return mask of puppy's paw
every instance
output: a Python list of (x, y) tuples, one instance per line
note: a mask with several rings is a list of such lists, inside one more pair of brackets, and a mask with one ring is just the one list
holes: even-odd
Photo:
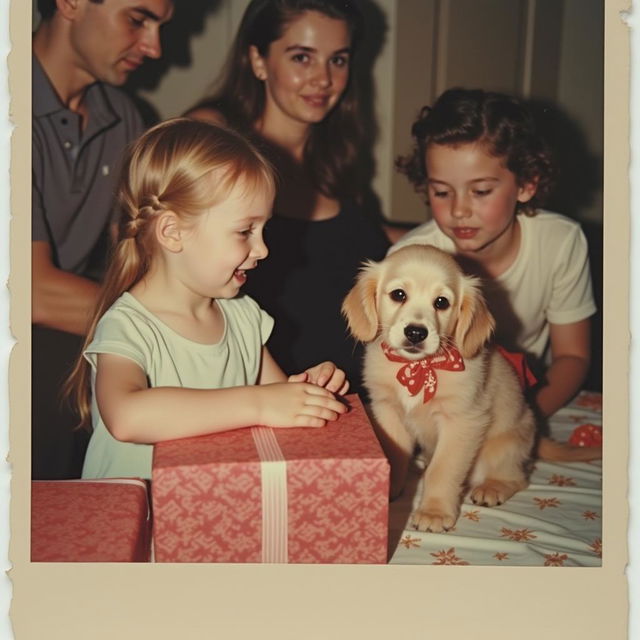
[(470, 497), (473, 503), (477, 505), (491, 507), (503, 504), (507, 500), (515, 493), (513, 484), (504, 483), (496, 480), (488, 480), (471, 490)]
[(443, 531), (447, 531), (455, 525), (458, 515), (457, 509), (448, 509), (435, 505), (429, 505), (413, 512), (409, 521), (409, 526), (419, 531), (439, 533)]

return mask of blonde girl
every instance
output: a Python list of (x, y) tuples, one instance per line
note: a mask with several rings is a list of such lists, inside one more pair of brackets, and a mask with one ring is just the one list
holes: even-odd
[(542, 416), (549, 416), (570, 401), (583, 384), (590, 365), (590, 318), (596, 310), (593, 298), (586, 239), (578, 223), (564, 216), (540, 208), (551, 187), (554, 170), (546, 145), (537, 133), (531, 116), (523, 104), (514, 97), (498, 93), (456, 88), (444, 92), (432, 107), (425, 107), (413, 125), (412, 132), (416, 143), (412, 154), (400, 159), (398, 165), (416, 187), (427, 195), (434, 219), (409, 233), (391, 249), (411, 243), (432, 244), (456, 254), (467, 269), (485, 278), (490, 307), (497, 320), (497, 340), (509, 350), (524, 352), (540, 381), (534, 391), (535, 405)]
[(152, 443), (259, 424), (276, 427), (321, 427), (346, 409), (334, 394), (344, 394), (348, 387), (344, 373), (328, 361), (287, 379), (264, 345), (273, 327), (273, 320), (250, 298), (239, 292), (252, 271), (268, 252), (261, 235), (270, 214), (275, 192), (274, 178), (268, 162), (247, 142), (229, 129), (181, 118), (161, 123), (138, 138), (125, 160), (119, 195), (122, 212), (119, 237), (83, 352), (70, 379), (69, 391), (78, 405), (83, 423), (94, 426), (81, 475), (86, 478), (126, 476), (151, 477)]

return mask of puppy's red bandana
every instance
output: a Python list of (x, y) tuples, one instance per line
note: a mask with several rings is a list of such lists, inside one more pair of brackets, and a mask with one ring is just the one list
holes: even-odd
[(420, 389), (424, 388), (423, 402), (427, 403), (435, 394), (437, 389), (437, 380), (436, 369), (452, 371), (465, 371), (464, 361), (458, 350), (452, 347), (448, 348), (446, 352), (442, 352), (417, 360), (410, 360), (397, 355), (386, 343), (382, 343), (382, 349), (386, 357), (391, 361), (405, 363), (405, 366), (401, 367), (396, 376), (397, 380), (408, 389), (410, 395), (414, 396), (419, 393)]

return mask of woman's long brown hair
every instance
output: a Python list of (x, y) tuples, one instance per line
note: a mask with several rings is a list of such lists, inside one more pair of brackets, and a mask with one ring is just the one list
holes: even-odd
[[(212, 95), (200, 102), (191, 109), (207, 108), (220, 112), (229, 125), (248, 136), (253, 135), (253, 126), (263, 114), (265, 106), (265, 91), (263, 82), (257, 79), (253, 72), (249, 55), (249, 46), (255, 46), (263, 58), (268, 55), (270, 44), (281, 37), (288, 24), (306, 12), (313, 11), (346, 23), (351, 38), (350, 53), (354, 53), (361, 35), (363, 22), (361, 14), (353, 0), (252, 0), (246, 9), (226, 61), (225, 66)], [(351, 62), (352, 70), (347, 88), (338, 103), (322, 122), (313, 125), (305, 150), (304, 159), (308, 174), (318, 190), (326, 196), (338, 199), (361, 196), (366, 177), (361, 175), (361, 154), (365, 136), (360, 105), (358, 81)]]

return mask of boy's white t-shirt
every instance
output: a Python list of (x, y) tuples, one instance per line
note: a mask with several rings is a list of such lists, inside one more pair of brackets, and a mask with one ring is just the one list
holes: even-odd
[(151, 478), (153, 445), (120, 442), (111, 435), (102, 421), (95, 398), (95, 379), (98, 353), (108, 353), (126, 357), (137, 363), (144, 371), (151, 387), (169, 386), (202, 389), (213, 389), (256, 384), (260, 369), (262, 347), (266, 342), (273, 328), (273, 319), (249, 297), (242, 295), (233, 299), (216, 301), (222, 312), (225, 322), (224, 334), (218, 344), (208, 345), (194, 342), (183, 337), (167, 326), (127, 292), (116, 301), (99, 321), (94, 338), (83, 355), (91, 365), (91, 379), (92, 395), (91, 408), (93, 431), (85, 458), (82, 478), (127, 477)]
[[(492, 280), (485, 280), (483, 288), (489, 307), (496, 319), (496, 340), (507, 349), (524, 352), (533, 358), (533, 364), (549, 363), (549, 324), (568, 324), (588, 318), (596, 311), (593, 295), (586, 238), (577, 222), (559, 214), (541, 210), (534, 216), (517, 215), (521, 230), (520, 249), (515, 261), (503, 274)], [(454, 254), (455, 245), (432, 220), (411, 231), (390, 248), (389, 253), (409, 244), (430, 244)]]

